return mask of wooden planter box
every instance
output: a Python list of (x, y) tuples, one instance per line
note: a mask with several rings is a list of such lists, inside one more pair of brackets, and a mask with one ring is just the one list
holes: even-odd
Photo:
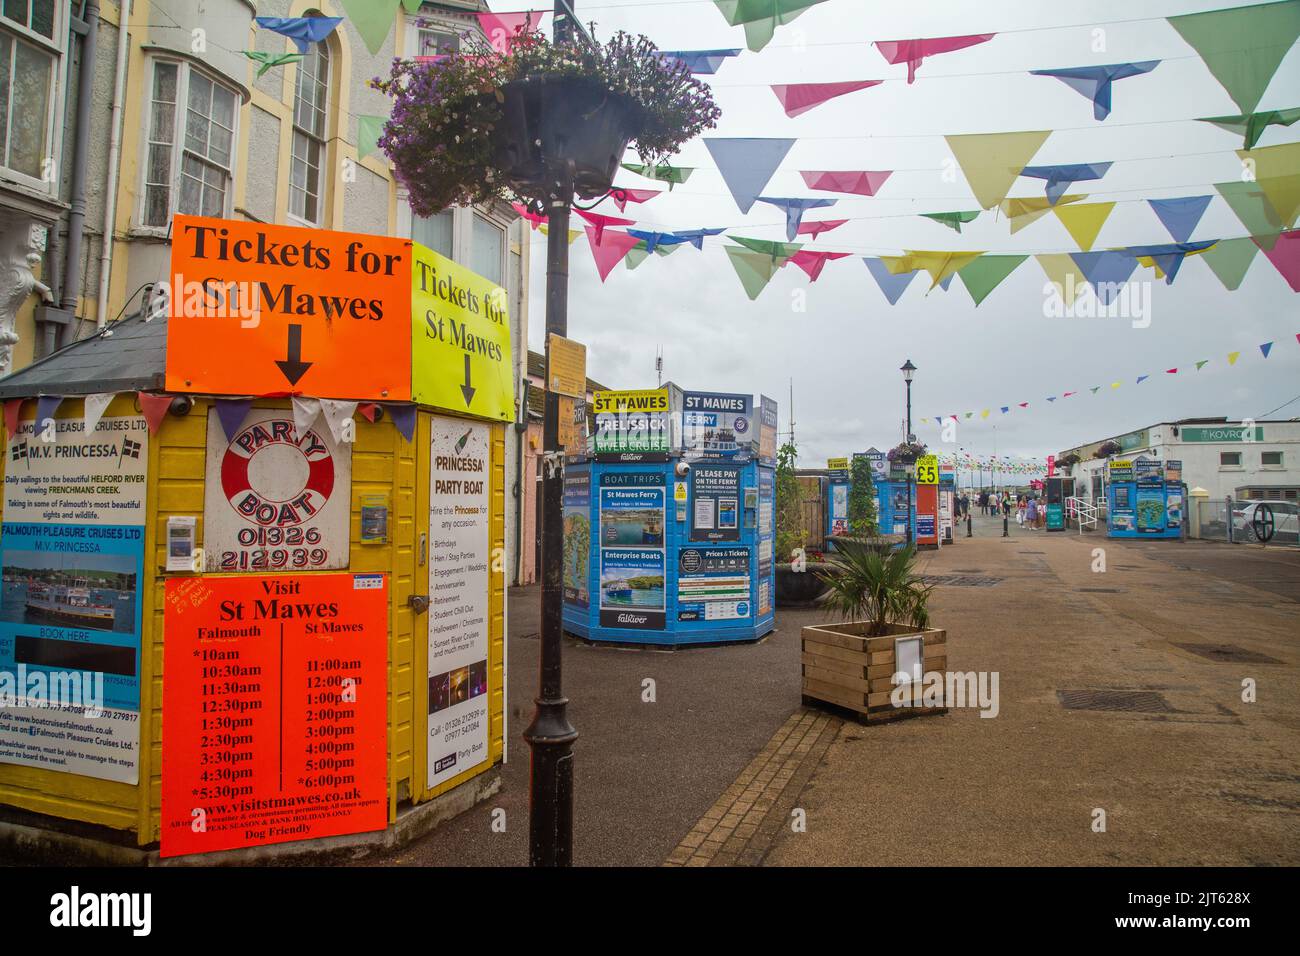
[[(928, 673), (946, 671), (946, 630), (932, 629), (919, 632), (900, 626), (891, 626), (886, 636), (864, 637), (869, 622), (852, 622), (832, 625), (803, 627), (801, 633), (802, 693), (805, 704), (819, 702), (854, 711), (862, 722), (871, 723), (947, 712), (945, 707), (893, 706), (891, 695), (895, 688), (892, 678), (896, 671), (895, 640), (900, 637), (923, 635), (923, 672)], [(921, 684), (906, 689), (904, 700), (921, 699)]]

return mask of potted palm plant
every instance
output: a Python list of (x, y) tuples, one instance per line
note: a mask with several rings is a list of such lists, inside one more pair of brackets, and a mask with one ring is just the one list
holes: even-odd
[(465, 34), (460, 50), (417, 60), (395, 60), (389, 77), (372, 79), (372, 85), (393, 98), (393, 110), (378, 141), (407, 190), (411, 207), (419, 215), (430, 216), (449, 206), (521, 198), (542, 205), (549, 199), (594, 198), (607, 193), (625, 149), (632, 142), (646, 165), (661, 163), (692, 137), (716, 125), (720, 114), (708, 87), (696, 80), (680, 60), (662, 56), (650, 40), (619, 32), (602, 44), (580, 40), (551, 43), (541, 33), (521, 26), (503, 54), (473, 34)]
[(822, 605), (841, 622), (801, 628), (803, 702), (819, 702), (851, 710), (868, 723), (943, 712), (945, 707), (920, 706), (923, 675), (946, 669), (946, 630), (932, 628), (928, 604), (931, 590), (916, 571), (916, 550), (910, 546), (900, 549), (881, 548), (868, 541), (845, 540), (828, 562), (828, 572), (823, 575), (828, 591)]

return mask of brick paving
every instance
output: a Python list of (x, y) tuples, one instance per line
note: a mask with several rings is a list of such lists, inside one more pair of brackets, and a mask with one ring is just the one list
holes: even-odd
[(838, 733), (842, 722), (838, 717), (802, 707), (789, 718), (707, 812), (699, 820), (664, 862), (664, 866), (698, 866), (760, 865), (779, 832), (791, 823), (791, 814), (805, 786)]

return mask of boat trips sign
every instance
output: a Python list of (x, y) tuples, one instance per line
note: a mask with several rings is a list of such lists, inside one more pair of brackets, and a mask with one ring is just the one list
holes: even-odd
[(133, 784), (137, 782), (140, 733), (141, 582), (143, 574), (148, 429), (143, 416), (103, 417), (89, 434), (81, 418), (22, 423), (9, 439), (5, 459), (3, 534), (0, 543), (3, 589), (0, 599), (0, 762)]
[(405, 239), (230, 220), (177, 215), (173, 221), (171, 274), (165, 286), (169, 303), (165, 388), (170, 391), (246, 395), (298, 393), (344, 399), (404, 401), (411, 399), (411, 243)]

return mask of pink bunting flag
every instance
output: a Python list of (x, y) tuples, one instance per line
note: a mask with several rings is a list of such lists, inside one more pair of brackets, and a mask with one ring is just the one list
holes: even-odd
[(378, 403), (362, 403), (358, 406), (357, 410), (365, 419), (371, 423), (376, 421), (380, 411), (380, 407)]
[(886, 41), (876, 41), (874, 44), (889, 63), (894, 64), (906, 62), (908, 67), (908, 84), (914, 83), (916, 71), (925, 57), (955, 51), (983, 43), (992, 39), (996, 34), (987, 34), (921, 39)]
[(151, 434), (156, 433), (168, 411), (170, 407), (174, 396), (167, 394), (155, 394), (144, 392), (138, 392), (137, 397)]
[(799, 171), (808, 188), (822, 191), (845, 192), (868, 196), (873, 196), (889, 177), (893, 171)]
[(810, 235), (814, 241), (821, 233), (832, 230), (850, 221), (846, 219), (844, 220), (828, 220), (822, 221), (804, 222), (799, 225), (797, 232), (798, 235)]
[(588, 224), (585, 228), (590, 246), (602, 283), (615, 266), (624, 259), (628, 252), (638, 244), (640, 240), (626, 233), (615, 230), (603, 231), (603, 227)]
[(828, 261), (846, 257), (850, 253), (822, 251), (800, 250), (787, 260), (805, 271), (808, 275), (811, 281), (816, 281)]
[(787, 116), (792, 118), (810, 110), (836, 97), (881, 84), (883, 80), (866, 80), (822, 83), (788, 84), (771, 85), (772, 90), (781, 104)]
[[(575, 212), (595, 228), (595, 243), (600, 243), (606, 226), (634, 225), (636, 221), (589, 212), (585, 210), (574, 208)], [(591, 234), (589, 229), (587, 234)]]
[(1256, 239), (1256, 243), (1263, 250), (1265, 255), (1295, 292), (1300, 292), (1300, 229), (1279, 234), (1271, 250), (1266, 248)]
[(518, 31), (522, 28), (526, 31), (532, 31), (534, 22), (540, 22), (542, 11), (502, 12), (501, 13), (481, 12), (476, 14), (480, 27), (494, 50), (501, 54), (507, 53), (512, 45), (518, 38)]
[(530, 211), (522, 204), (516, 202), (511, 204), (516, 213), (521, 217), (530, 223), (530, 227), (534, 231), (547, 222), (547, 217)]
[(640, 189), (630, 189), (615, 187), (608, 197), (616, 204), (620, 211), (624, 211), (627, 203), (643, 203), (662, 193), (664, 190)]
[(1165, 370), (1167, 374), (1176, 374), (1178, 371), (1177, 367), (1176, 367)]
[(17, 433), (22, 405), (26, 399), (18, 398), (7, 400), (4, 404), (5, 423), (9, 437), (13, 438)]

